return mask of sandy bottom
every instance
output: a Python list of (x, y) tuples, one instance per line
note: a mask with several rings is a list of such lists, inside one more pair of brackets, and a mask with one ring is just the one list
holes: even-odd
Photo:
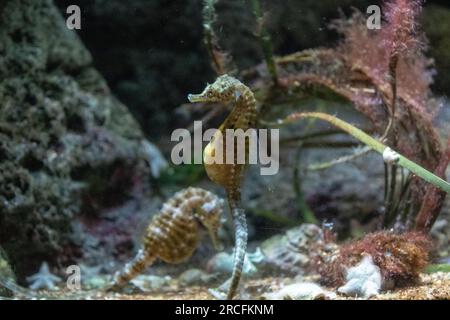
[[(414, 286), (402, 288), (386, 292), (370, 299), (381, 300), (430, 300), (443, 299), (450, 300), (450, 273), (435, 273), (422, 275), (420, 283)], [(108, 294), (102, 293), (98, 293), (91, 295), (87, 294), (83, 299), (129, 300), (209, 300), (214, 298), (208, 291), (208, 287), (197, 286), (191, 287), (179, 288), (173, 286), (158, 292), (131, 294), (124, 294), (112, 293)], [(241, 299), (263, 299), (263, 294), (268, 292), (275, 291), (281, 287), (289, 279), (285, 278), (266, 278), (264, 279), (247, 280), (241, 293)], [(341, 300), (357, 299), (358, 298), (346, 297), (338, 294), (336, 299)], [(326, 288), (331, 291), (336, 291), (331, 288)]]

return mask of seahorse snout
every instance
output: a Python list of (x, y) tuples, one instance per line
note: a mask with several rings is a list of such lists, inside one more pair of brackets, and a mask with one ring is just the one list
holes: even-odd
[(200, 94), (188, 94), (188, 99), (191, 103), (202, 102), (204, 101), (204, 97)]

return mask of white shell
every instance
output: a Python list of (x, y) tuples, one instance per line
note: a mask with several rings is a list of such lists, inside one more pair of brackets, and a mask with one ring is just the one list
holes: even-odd
[(386, 147), (386, 148), (383, 152), (383, 159), (385, 163), (392, 164), (398, 162), (399, 158), (399, 154), (395, 151), (388, 147)]

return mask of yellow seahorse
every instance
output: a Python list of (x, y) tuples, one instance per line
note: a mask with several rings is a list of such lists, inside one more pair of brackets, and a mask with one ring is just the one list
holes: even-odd
[[(231, 164), (223, 162), (219, 163), (214, 162), (215, 157), (220, 148), (222, 148), (222, 158), (226, 157), (228, 138), (226, 132), (227, 129), (240, 129), (244, 131), (255, 127), (257, 112), (257, 103), (251, 90), (245, 85), (238, 80), (228, 75), (221, 75), (213, 84), (207, 85), (203, 92), (199, 94), (191, 94), (187, 97), (191, 103), (202, 102), (212, 102), (233, 103), (234, 107), (229, 115), (218, 129), (209, 143), (205, 148), (203, 157), (205, 169), (211, 180), (225, 188), (235, 229), (235, 249), (234, 264), (232, 276), (229, 281), (229, 286), (227, 298), (232, 299), (236, 293), (240, 279), (246, 251), (247, 241), (247, 229), (245, 213), (241, 207), (241, 193), (240, 188), (245, 164), (238, 163), (237, 158), (237, 144), (234, 142), (234, 160)], [(245, 153), (248, 159), (248, 145), (247, 143)]]

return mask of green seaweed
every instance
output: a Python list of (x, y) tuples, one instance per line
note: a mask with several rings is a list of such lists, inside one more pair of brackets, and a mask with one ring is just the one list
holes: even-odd
[(428, 273), (445, 272), (450, 273), (450, 264), (431, 264), (426, 267), (425, 272)]
[(206, 177), (205, 171), (203, 167), (204, 166), (192, 164), (186, 164), (181, 166), (172, 165), (166, 170), (161, 173), (161, 176), (157, 180), (160, 186), (189, 186), (193, 185), (199, 181)]

